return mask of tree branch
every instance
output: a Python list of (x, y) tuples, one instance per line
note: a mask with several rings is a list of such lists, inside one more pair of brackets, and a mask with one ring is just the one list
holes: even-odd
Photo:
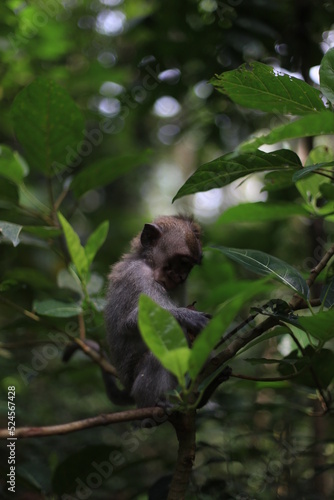
[[(334, 244), (329, 249), (324, 255), (319, 262), (311, 271), (309, 277), (306, 281), (310, 289), (311, 288), (319, 274), (326, 266), (334, 254)], [(295, 295), (290, 303), (291, 308), (295, 310), (299, 309), (301, 303), (305, 302), (303, 298), (298, 295)]]
[[(126, 422), (134, 420), (143, 420), (149, 418), (154, 419), (157, 425), (165, 421), (169, 418), (161, 407), (152, 407), (150, 408), (143, 408), (113, 413), (103, 414), (93, 417), (68, 423), (50, 426), (34, 427), (21, 427), (15, 429), (15, 437), (23, 438), (40, 436), (61, 435), (66, 434), (93, 427), (102, 426), (122, 422)], [(0, 439), (6, 439), (9, 435), (7, 429), (0, 429)]]

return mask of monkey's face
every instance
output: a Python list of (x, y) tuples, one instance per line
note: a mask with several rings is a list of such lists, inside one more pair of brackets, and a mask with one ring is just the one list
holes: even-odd
[(194, 265), (200, 264), (202, 257), (202, 249), (198, 227), (187, 220), (180, 217), (167, 217), (158, 218), (153, 224), (145, 224), (144, 228), (141, 234), (141, 243), (143, 248), (149, 256), (150, 265), (153, 270), (154, 280), (160, 284), (167, 290), (172, 290), (186, 281), (189, 274)]
[(178, 286), (185, 282), (189, 274), (193, 267), (196, 263), (191, 256), (187, 255), (175, 255), (165, 261), (159, 266), (154, 269), (154, 279), (159, 283), (167, 290), (173, 290)]

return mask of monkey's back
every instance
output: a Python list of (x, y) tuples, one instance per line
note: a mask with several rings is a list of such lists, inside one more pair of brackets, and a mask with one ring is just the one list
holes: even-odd
[(120, 380), (129, 391), (131, 389), (136, 373), (136, 367), (144, 352), (148, 350), (142, 339), (137, 325), (138, 305), (139, 297), (142, 292), (151, 295), (149, 288), (154, 288), (155, 283), (153, 279), (153, 274), (151, 268), (142, 261), (129, 258), (127, 254), (122, 260), (113, 266), (109, 278), (110, 279), (107, 296), (107, 303), (105, 311), (105, 317), (107, 329), (107, 338), (110, 349), (112, 361), (117, 370)]

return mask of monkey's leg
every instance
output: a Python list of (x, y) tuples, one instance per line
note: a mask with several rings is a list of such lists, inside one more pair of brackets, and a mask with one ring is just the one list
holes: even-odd
[(149, 407), (166, 402), (166, 393), (177, 386), (177, 381), (175, 377), (166, 370), (154, 356), (151, 352), (146, 352), (140, 362), (136, 370), (136, 376), (132, 387), (131, 394), (139, 407)]

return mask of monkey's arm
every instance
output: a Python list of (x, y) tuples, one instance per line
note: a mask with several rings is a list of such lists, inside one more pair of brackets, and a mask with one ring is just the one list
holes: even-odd
[[(174, 305), (171, 307), (165, 307), (165, 305), (159, 304), (164, 308), (169, 311), (186, 331), (189, 330), (196, 334), (200, 332), (208, 323), (211, 315), (198, 311), (189, 309), (184, 307), (175, 307)], [(130, 331), (137, 326), (138, 320), (138, 307), (135, 307), (130, 313), (127, 318), (126, 322), (126, 326)]]

